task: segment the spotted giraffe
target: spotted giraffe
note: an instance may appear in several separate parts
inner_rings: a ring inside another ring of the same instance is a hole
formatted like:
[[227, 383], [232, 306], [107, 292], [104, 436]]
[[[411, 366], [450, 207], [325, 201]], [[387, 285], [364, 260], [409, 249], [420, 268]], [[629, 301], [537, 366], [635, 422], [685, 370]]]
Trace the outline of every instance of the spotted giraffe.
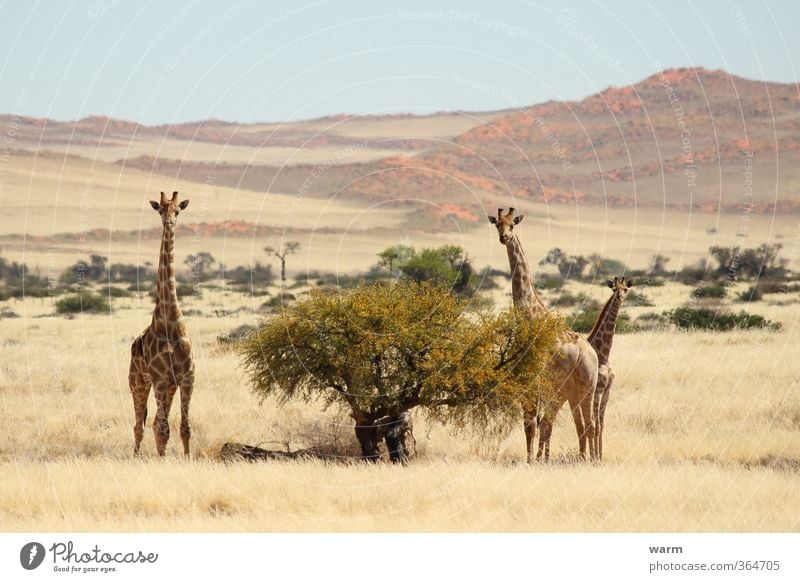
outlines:
[[178, 201], [178, 192], [174, 192], [170, 200], [162, 191], [160, 202], [150, 201], [151, 206], [161, 215], [163, 229], [157, 278], [156, 303], [151, 323], [132, 343], [129, 376], [129, 383], [134, 403], [135, 418], [134, 431], [134, 454], [139, 455], [147, 414], [147, 406], [150, 390], [152, 385], [157, 407], [153, 425], [158, 455], [164, 456], [170, 433], [168, 418], [174, 395], [180, 387], [181, 407], [180, 433], [185, 455], [189, 456], [190, 448], [189, 406], [194, 382], [194, 366], [191, 353], [191, 343], [187, 335], [177, 297], [175, 273], [173, 268], [175, 227], [178, 214], [188, 206], [189, 200]]
[[595, 416], [595, 436], [598, 459], [602, 460], [603, 442], [604, 418], [615, 374], [609, 364], [609, 359], [620, 308], [633, 284], [633, 280], [615, 277], [613, 281], [608, 279], [607, 284], [613, 292], [600, 314], [597, 321], [588, 336], [588, 340], [597, 353], [599, 367], [598, 380], [596, 388], [593, 408]]
[[[580, 457], [585, 458], [588, 444], [590, 457], [595, 458], [594, 417], [592, 413], [592, 407], [598, 371], [597, 355], [586, 339], [573, 331], [566, 331], [558, 341], [555, 355], [548, 364], [551, 371], [554, 385], [558, 389], [559, 397], [554, 407], [549, 407], [542, 411], [531, 408], [524, 409], [524, 422], [528, 462], [533, 462], [533, 444], [538, 423], [539, 413], [543, 414], [543, 425], [552, 426], [552, 420], [564, 402], [569, 402], [579, 440]], [[539, 296], [534, 285], [532, 272], [520, 242], [513, 230], [523, 219], [522, 215], [515, 215], [515, 208], [509, 208], [505, 214], [499, 208], [497, 217], [489, 216], [489, 221], [497, 227], [500, 242], [507, 250], [512, 280], [512, 296], [514, 305], [528, 309], [532, 318], [550, 312]], [[540, 446], [537, 458], [549, 459], [549, 442], [546, 449], [542, 449], [542, 439], [540, 433]]]

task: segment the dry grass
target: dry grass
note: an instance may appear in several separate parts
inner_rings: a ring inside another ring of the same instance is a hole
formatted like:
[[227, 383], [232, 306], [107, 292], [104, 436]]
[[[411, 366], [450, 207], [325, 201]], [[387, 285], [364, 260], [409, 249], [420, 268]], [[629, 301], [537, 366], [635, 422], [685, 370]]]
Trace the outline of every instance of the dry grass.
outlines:
[[[553, 438], [555, 461], [549, 466], [525, 466], [521, 429], [499, 442], [451, 434], [441, 427], [416, 423], [421, 455], [409, 468], [320, 462], [220, 463], [214, 459], [223, 441], [268, 442], [270, 448], [306, 446], [320, 429], [349, 436], [349, 419], [302, 404], [279, 411], [272, 402], [260, 404], [249, 390], [233, 352], [218, 345], [216, 336], [252, 319], [243, 313], [237, 318], [189, 317], [189, 332], [195, 343], [198, 374], [192, 412], [195, 452], [191, 461], [182, 459], [174, 436], [165, 462], [155, 458], [152, 432], [146, 432], [143, 461], [132, 460], [132, 407], [126, 381], [129, 341], [149, 322], [149, 306], [119, 299], [114, 317], [93, 315], [70, 320], [46, 317], [53, 310], [46, 300], [9, 304], [22, 318], [2, 321], [0, 380], [0, 455], [0, 529], [8, 530], [230, 531], [799, 531], [800, 519], [790, 508], [800, 506], [800, 396], [796, 389], [796, 368], [789, 359], [800, 338], [797, 310], [791, 306], [763, 305], [766, 314], [785, 323], [782, 332], [680, 333], [667, 331], [618, 336], [613, 359], [617, 378], [607, 418], [606, 462], [598, 466], [573, 462], [576, 442], [570, 416], [562, 411]], [[660, 304], [677, 303], [685, 288], [647, 291]], [[212, 315], [211, 299], [193, 300], [186, 305]], [[249, 300], [233, 295], [214, 299], [233, 308]]]

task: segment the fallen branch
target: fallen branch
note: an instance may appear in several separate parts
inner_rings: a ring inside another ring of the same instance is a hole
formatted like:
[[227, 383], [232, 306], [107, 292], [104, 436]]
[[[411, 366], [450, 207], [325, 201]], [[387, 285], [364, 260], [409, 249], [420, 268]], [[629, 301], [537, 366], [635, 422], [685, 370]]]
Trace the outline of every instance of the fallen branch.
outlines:
[[287, 451], [269, 450], [254, 446], [238, 443], [230, 443], [224, 443], [221, 449], [220, 454], [221, 459], [225, 461], [242, 460], [255, 461], [281, 459], [326, 458], [328, 457], [316, 449], [311, 448], [288, 452]]

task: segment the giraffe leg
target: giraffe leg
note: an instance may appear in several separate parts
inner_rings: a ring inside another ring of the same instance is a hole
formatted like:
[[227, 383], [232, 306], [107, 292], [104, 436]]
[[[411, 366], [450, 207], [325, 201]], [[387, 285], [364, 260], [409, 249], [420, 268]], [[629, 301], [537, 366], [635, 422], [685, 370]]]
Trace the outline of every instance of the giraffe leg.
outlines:
[[579, 458], [584, 461], [586, 457], [586, 436], [586, 426], [580, 401], [570, 401], [569, 404], [579, 441]]
[[602, 459], [601, 446], [602, 433], [600, 413], [601, 403], [608, 386], [608, 379], [609, 367], [604, 365], [599, 368], [597, 384], [594, 395], [592, 411], [595, 425], [595, 449], [597, 453], [598, 459]]
[[555, 413], [551, 416], [547, 414], [542, 419], [539, 429], [539, 442], [536, 460], [545, 462], [549, 461], [550, 451], [550, 438], [552, 434], [552, 428], [555, 421]]
[[153, 425], [157, 449], [159, 456], [165, 456], [166, 447], [170, 436], [170, 429], [168, 420], [171, 407], [174, 396], [177, 390], [177, 386], [160, 384], [154, 387], [154, 391], [157, 404], [157, 410]]
[[596, 429], [598, 435], [597, 440], [598, 445], [597, 452], [598, 458], [602, 461], [603, 440], [604, 420], [606, 408], [609, 400], [614, 378], [614, 373], [609, 367], [605, 389], [600, 400], [598, 412], [597, 414], [598, 422]]
[[[580, 416], [583, 422], [583, 432], [581, 433], [581, 459], [586, 459], [586, 449], [588, 445], [590, 459], [596, 460], [596, 440], [595, 421], [593, 413], [593, 409], [594, 389], [592, 392], [586, 395], [579, 401], [578, 406], [580, 410]], [[593, 386], [595, 389], [596, 383]]]
[[147, 413], [147, 406], [150, 390], [150, 380], [148, 375], [144, 371], [144, 360], [132, 359], [130, 364], [129, 375], [129, 385], [133, 399], [135, 416], [134, 431], [134, 455], [138, 456], [140, 452], [140, 447], [144, 432], [144, 425], [146, 421]]
[[527, 462], [531, 464], [534, 460], [534, 454], [533, 450], [538, 421], [537, 420], [537, 412], [534, 408], [533, 410], [523, 410], [524, 418], [524, 426], [527, 450]]
[[186, 457], [190, 454], [190, 440], [191, 432], [189, 422], [189, 411], [191, 396], [193, 391], [194, 375], [194, 371], [192, 370], [182, 379], [180, 396], [181, 400], [181, 418], [180, 433]]

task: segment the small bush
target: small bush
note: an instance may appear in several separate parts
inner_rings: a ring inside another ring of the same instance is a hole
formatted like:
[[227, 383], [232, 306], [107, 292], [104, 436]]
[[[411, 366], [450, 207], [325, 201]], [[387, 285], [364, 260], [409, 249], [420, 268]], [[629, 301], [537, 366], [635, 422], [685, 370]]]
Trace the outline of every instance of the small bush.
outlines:
[[240, 326], [239, 326], [227, 334], [218, 335], [217, 341], [224, 345], [232, 345], [237, 344], [247, 339], [249, 336], [256, 328], [255, 326], [245, 324]]
[[761, 288], [756, 285], [754, 285], [747, 288], [747, 289], [736, 294], [739, 301], [747, 302], [751, 302], [760, 301], [763, 299], [763, 292]]
[[737, 314], [723, 312], [719, 310], [704, 308], [695, 308], [684, 306], [664, 313], [674, 325], [682, 329], [693, 330], [697, 329], [701, 330], [724, 331], [735, 329], [764, 329], [779, 330], [782, 325], [778, 322], [773, 322], [759, 315], [741, 311]]
[[637, 317], [633, 325], [638, 331], [647, 331], [663, 329], [669, 324], [669, 319], [662, 314], [656, 313], [646, 313]]
[[637, 287], [663, 287], [665, 284], [665, 280], [661, 278], [644, 277], [642, 278], [636, 278], [636, 283], [635, 281]]
[[131, 291], [127, 289], [118, 287], [108, 286], [107, 291], [108, 295], [113, 298], [124, 298], [131, 297], [132, 295]]
[[726, 297], [727, 293], [727, 287], [723, 284], [717, 283], [712, 285], [705, 285], [695, 288], [691, 293], [691, 297], [697, 299], [704, 299], [709, 298], [720, 299]]
[[[638, 307], [651, 307], [655, 304], [643, 293], [632, 290], [628, 292], [625, 300], [627, 304]], [[638, 281], [635, 283], [638, 285]]]
[[110, 306], [105, 296], [95, 293], [87, 291], [83, 291], [79, 293], [72, 294], [61, 299], [56, 303], [56, 312], [59, 314], [70, 314], [88, 312], [101, 313], [110, 311]]
[[600, 310], [602, 306], [598, 301], [592, 298], [588, 297], [585, 293], [581, 292], [576, 295], [573, 295], [568, 292], [562, 292], [557, 298], [550, 302], [553, 307], [564, 307], [581, 306], [583, 310]]
[[270, 311], [281, 307], [287, 305], [296, 300], [296, 295], [289, 293], [284, 293], [272, 297], [267, 301], [262, 304], [260, 308], [263, 311]]
[[772, 281], [768, 282], [760, 282], [759, 287], [764, 294], [793, 293], [800, 291], [800, 284], [776, 281]]
[[0, 319], [1, 319], [8, 318], [6, 319], [18, 318], [19, 316], [17, 313], [7, 307], [3, 307], [0, 311]]

